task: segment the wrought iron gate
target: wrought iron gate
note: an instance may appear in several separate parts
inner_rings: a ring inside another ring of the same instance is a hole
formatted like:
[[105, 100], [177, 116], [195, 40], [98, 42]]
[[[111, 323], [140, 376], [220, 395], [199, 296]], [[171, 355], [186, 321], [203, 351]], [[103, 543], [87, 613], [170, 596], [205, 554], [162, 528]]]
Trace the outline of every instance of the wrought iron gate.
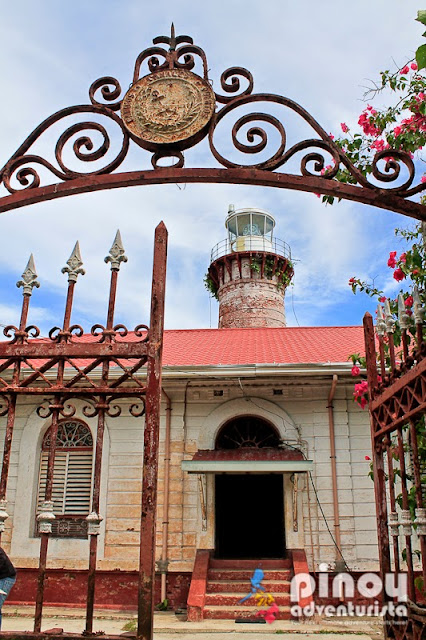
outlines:
[[[389, 611], [385, 618], [385, 630], [387, 637], [399, 640], [423, 640], [426, 636], [426, 509], [424, 448], [426, 444], [425, 418], [426, 412], [426, 343], [423, 338], [423, 310], [418, 299], [414, 306], [414, 315], [417, 339], [410, 343], [408, 332], [408, 316], [399, 315], [402, 332], [401, 349], [396, 350], [393, 336], [395, 321], [388, 308], [385, 317], [379, 312], [376, 327], [378, 346], [377, 354], [372, 316], [367, 313], [364, 318], [364, 324], [368, 382], [370, 405], [374, 487], [375, 491], [381, 579], [384, 586], [387, 574], [405, 574], [407, 578], [407, 592], [406, 615], [393, 615]], [[383, 589], [383, 604], [398, 603]], [[385, 343], [387, 348], [390, 367], [386, 365]], [[380, 373], [376, 367], [380, 360]]]
[[[105, 419], [118, 417], [122, 412], [118, 399], [126, 399], [130, 417], [145, 419], [145, 427], [140, 432], [143, 437], [143, 464], [138, 602], [138, 638], [152, 639], [155, 537], [161, 369], [167, 242], [167, 230], [161, 222], [155, 232], [150, 325], [139, 325], [130, 333], [123, 324], [116, 324], [114, 316], [118, 276], [121, 263], [127, 261], [119, 232], [105, 261], [110, 263], [111, 275], [106, 325], [96, 324], [91, 328], [90, 336], [84, 335], [83, 327], [71, 323], [74, 292], [78, 276], [84, 274], [78, 243], [63, 270], [69, 276], [63, 326], [52, 328], [47, 339], [39, 339], [40, 329], [27, 323], [33, 288], [39, 286], [32, 256], [17, 286], [23, 288], [23, 300], [19, 326], [8, 326], [3, 330], [8, 341], [0, 341], [0, 415], [7, 419], [0, 484], [0, 541], [7, 513], [6, 495], [11, 449], [17, 405], [23, 396], [32, 396], [39, 405], [37, 415], [51, 420], [49, 449], [45, 495], [37, 517], [41, 540], [34, 628], [34, 637], [42, 638], [41, 627], [48, 547], [54, 518], [52, 495], [58, 424], [61, 418], [75, 416], [75, 398], [83, 401], [82, 413], [87, 417], [97, 417], [97, 424], [91, 510], [87, 518], [89, 546], [86, 623], [85, 634], [90, 635], [93, 629], [98, 538], [102, 517], [99, 512]], [[15, 633], [7, 636], [18, 637]]]
[[[426, 207], [410, 199], [426, 190], [408, 153], [390, 148], [375, 154], [368, 178], [359, 171], [314, 118], [301, 106], [285, 96], [254, 92], [253, 74], [241, 67], [228, 68], [220, 77], [221, 94], [212, 90], [206, 55], [189, 36], [176, 36], [173, 25], [170, 36], [160, 36], [136, 58], [132, 84], [124, 97], [118, 80], [107, 76], [94, 81], [89, 90], [90, 104], [70, 106], [48, 117], [30, 134], [0, 171], [0, 186], [7, 194], [0, 198], [0, 213], [38, 202], [86, 192], [136, 185], [198, 182], [258, 185], [319, 193], [375, 206], [426, 221]], [[67, 415], [72, 397], [83, 397], [91, 401], [91, 411], [98, 419], [93, 510], [89, 520], [90, 556], [86, 632], [92, 629], [97, 540], [99, 529], [99, 486], [102, 438], [106, 414], [112, 418], [116, 410], [112, 402], [117, 397], [145, 398], [146, 419], [141, 534], [145, 541], [140, 553], [139, 615], [138, 636], [147, 640], [152, 638], [152, 589], [158, 430], [164, 290], [166, 230], [162, 225], [157, 229], [150, 330], [135, 328], [136, 343], [126, 339], [127, 328], [114, 324], [115, 290], [121, 255], [112, 258], [111, 294], [106, 326], [94, 325], [90, 342], [82, 343], [81, 329], [70, 324], [73, 291], [78, 270], [70, 264], [68, 296], [63, 327], [51, 332], [48, 341], [28, 340], [37, 336], [37, 329], [26, 326], [30, 296], [35, 283], [30, 270], [23, 280], [24, 296], [20, 325], [8, 329], [9, 342], [0, 343], [0, 379], [3, 414], [7, 419], [4, 459], [0, 487], [0, 498], [5, 499], [11, 442], [17, 398], [22, 394], [51, 395], [46, 409], [52, 420], [46, 501], [39, 521], [42, 533], [35, 631], [40, 631], [46, 558], [52, 510], [50, 501], [57, 426], [60, 416]], [[417, 419], [425, 406], [426, 388], [414, 389], [412, 396], [416, 409], [400, 401], [402, 416], [393, 420], [391, 406], [401, 389], [411, 388], [401, 380], [423, 380], [416, 373], [426, 362], [421, 334], [415, 356], [404, 359], [408, 372], [398, 381], [394, 371], [385, 383], [386, 389], [378, 389], [372, 328], [367, 318], [373, 438], [382, 573], [390, 567], [385, 496], [384, 458], [390, 454], [392, 433], [404, 447], [404, 434], [415, 430], [411, 425], [405, 433], [402, 426]], [[247, 113], [247, 106], [261, 104], [289, 110], [309, 126], [311, 136], [288, 147], [285, 124], [272, 111]], [[184, 151], [203, 139], [207, 137], [214, 167], [185, 167]], [[142, 169], [139, 160], [134, 171], [116, 172], [127, 156], [131, 143], [150, 153], [151, 168]], [[49, 158], [35, 154], [36, 144], [53, 124], [65, 126]], [[236, 116], [230, 135], [232, 152], [244, 154], [238, 161], [221, 153], [216, 144], [218, 128]], [[415, 477], [418, 531], [425, 526], [423, 504]], [[107, 126], [116, 127], [119, 150], [109, 159], [111, 139]], [[268, 125], [279, 141], [276, 150], [268, 153]], [[342, 167], [350, 174], [352, 184], [339, 182], [336, 177]], [[299, 173], [285, 171], [293, 159], [300, 157]], [[414, 569], [407, 558], [411, 593], [414, 597]], [[70, 156], [77, 163], [99, 163], [76, 169], [67, 165]], [[407, 507], [403, 507], [407, 549], [409, 545]], [[112, 365], [123, 371], [116, 380], [109, 376]], [[147, 365], [146, 386], [137, 374]], [[91, 121], [74, 121], [83, 114], [89, 114]], [[162, 165], [166, 158], [174, 159], [172, 167]], [[96, 144], [91, 134], [101, 135], [101, 144]], [[418, 613], [414, 613], [409, 624], [416, 624]], [[81, 359], [90, 359], [90, 365], [78, 364]], [[407, 172], [405, 181], [401, 179], [401, 168]], [[391, 508], [396, 498], [390, 491]], [[419, 536], [424, 550], [424, 533]], [[0, 516], [6, 517], [4, 504]], [[72, 151], [63, 154], [69, 144]], [[254, 160], [247, 163], [247, 154]]]

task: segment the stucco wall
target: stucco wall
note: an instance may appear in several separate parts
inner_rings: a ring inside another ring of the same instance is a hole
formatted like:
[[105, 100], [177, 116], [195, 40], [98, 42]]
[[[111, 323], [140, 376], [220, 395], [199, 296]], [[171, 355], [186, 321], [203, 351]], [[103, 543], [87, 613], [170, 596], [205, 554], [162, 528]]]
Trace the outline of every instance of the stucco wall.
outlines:
[[[198, 477], [181, 471], [182, 459], [191, 459], [195, 450], [213, 448], [217, 431], [229, 418], [249, 414], [265, 418], [275, 426], [283, 439], [303, 448], [306, 456], [314, 461], [312, 476], [329, 529], [334, 530], [331, 482], [329, 429], [327, 405], [331, 378], [277, 378], [269, 380], [193, 380], [163, 384], [172, 402], [171, 421], [169, 527], [169, 571], [191, 571], [196, 548], [212, 548], [214, 544], [214, 476], [206, 476], [207, 520], [202, 522]], [[131, 418], [124, 409], [121, 417], [108, 419], [104, 449], [101, 494], [101, 514], [105, 517], [99, 543], [99, 569], [136, 570], [138, 558], [143, 426], [143, 419]], [[370, 454], [369, 417], [351, 401], [351, 385], [348, 379], [346, 384], [338, 383], [334, 404], [339, 505], [342, 549], [346, 562], [352, 570], [377, 569], [377, 553], [373, 485], [368, 477], [369, 465], [364, 456]], [[41, 438], [48, 424], [35, 415], [35, 406], [26, 401], [19, 403], [12, 447], [8, 494], [10, 516], [3, 539], [7, 549], [12, 538], [11, 552], [18, 565], [32, 567], [38, 563], [39, 539], [33, 536], [37, 477]], [[305, 548], [312, 570], [321, 562], [333, 563], [336, 557], [335, 547], [318, 505], [313, 487], [305, 472], [298, 475], [297, 522], [294, 527], [293, 483], [290, 474], [284, 474], [284, 499], [287, 547]], [[49, 567], [86, 568], [88, 561], [88, 542], [84, 540], [53, 540], [49, 547]], [[160, 558], [164, 494], [164, 467], [165, 407], [163, 403], [160, 439], [157, 534], [157, 557]], [[96, 428], [96, 420], [86, 420], [93, 432]], [[6, 422], [1, 419], [2, 435]]]

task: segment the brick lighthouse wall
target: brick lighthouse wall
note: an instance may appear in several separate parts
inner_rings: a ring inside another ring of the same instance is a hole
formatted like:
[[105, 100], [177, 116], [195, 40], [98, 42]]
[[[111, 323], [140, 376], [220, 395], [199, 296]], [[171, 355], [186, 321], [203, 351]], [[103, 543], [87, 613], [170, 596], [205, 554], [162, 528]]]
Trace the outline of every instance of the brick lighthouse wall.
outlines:
[[231, 265], [232, 278], [227, 270], [223, 269], [220, 285], [218, 290], [219, 308], [219, 328], [248, 327], [282, 327], [286, 326], [284, 303], [285, 288], [277, 286], [277, 280], [275, 276], [269, 279], [259, 273], [251, 271], [249, 259], [241, 259], [241, 278], [239, 271], [237, 260], [232, 260]]

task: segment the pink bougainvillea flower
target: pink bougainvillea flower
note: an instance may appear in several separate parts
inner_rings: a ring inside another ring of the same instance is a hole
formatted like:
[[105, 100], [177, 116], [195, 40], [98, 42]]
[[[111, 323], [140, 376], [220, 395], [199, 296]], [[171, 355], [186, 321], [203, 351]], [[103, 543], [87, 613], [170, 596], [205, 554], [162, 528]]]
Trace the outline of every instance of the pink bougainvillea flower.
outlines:
[[400, 74], [402, 75], [410, 73], [409, 72], [409, 68], [407, 64], [406, 66], [405, 66], [400, 70]]
[[347, 123], [341, 123], [341, 128], [344, 134], [345, 133], [349, 131], [349, 127], [345, 124]]
[[361, 396], [357, 401], [363, 410], [365, 408], [368, 403], [368, 401], [365, 396]]
[[406, 263], [406, 252], [405, 252], [401, 254], [399, 258], [399, 261], [403, 263]]
[[386, 297], [384, 296], [383, 296], [379, 298], [379, 302], [385, 303], [384, 302], [386, 301]]
[[380, 383], [382, 382], [382, 377], [379, 375], [377, 375], [377, 382]]
[[413, 269], [412, 271], [412, 275], [417, 275], [419, 274], [419, 270], [417, 269]]
[[373, 109], [372, 105], [367, 105], [366, 109], [367, 111], [371, 111]]
[[354, 390], [353, 394], [356, 399], [361, 398], [368, 390], [368, 384], [365, 380], [361, 382], [354, 385]]
[[412, 310], [410, 309], [406, 309], [406, 314], [411, 317], [413, 314]]
[[385, 146], [385, 143], [383, 139], [378, 139], [371, 143], [371, 148], [373, 148], [377, 150], [377, 151], [381, 151], [384, 150]]
[[356, 280], [354, 277], [351, 277], [349, 280], [348, 284], [351, 285], [355, 284]]
[[317, 193], [313, 194], [316, 195], [319, 199], [321, 196], [321, 194]]
[[404, 303], [406, 307], [412, 307], [414, 302], [413, 298], [414, 297], [410, 295], [405, 299]]
[[351, 375], [354, 376], [354, 377], [359, 375], [360, 373], [360, 368], [356, 365], [354, 365], [351, 370]]
[[366, 462], [367, 461], [371, 461], [371, 457], [367, 455], [365, 457]]
[[396, 138], [397, 137], [401, 134], [403, 129], [402, 128], [401, 126], [396, 126], [393, 131], [394, 134]]
[[387, 263], [390, 268], [395, 268], [396, 266], [396, 256], [397, 252], [395, 251], [391, 251], [393, 252], [390, 252], [388, 261]]
[[426, 174], [421, 177], [421, 182], [424, 183], [426, 182]]
[[417, 69], [418, 71], [418, 65], [414, 62], [412, 62], [410, 66], [412, 70], [416, 71]]
[[[359, 118], [358, 123], [362, 128], [366, 135], [370, 135], [376, 137], [382, 134], [382, 130], [377, 127], [374, 123], [374, 119], [373, 119], [372, 115], [368, 114], [366, 109]], [[373, 114], [372, 110], [370, 114]]]
[[334, 140], [334, 136], [335, 137], [332, 133], [330, 133], [328, 134], [331, 140]]
[[402, 281], [406, 276], [402, 270], [403, 269], [398, 268], [394, 271], [393, 278], [397, 281]]

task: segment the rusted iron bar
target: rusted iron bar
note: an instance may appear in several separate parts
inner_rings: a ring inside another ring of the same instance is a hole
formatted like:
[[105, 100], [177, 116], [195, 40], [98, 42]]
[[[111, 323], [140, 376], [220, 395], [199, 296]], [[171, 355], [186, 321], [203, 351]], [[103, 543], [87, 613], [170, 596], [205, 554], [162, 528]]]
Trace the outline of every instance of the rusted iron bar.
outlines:
[[391, 371], [393, 372], [396, 368], [395, 348], [394, 343], [394, 338], [393, 333], [390, 332], [386, 335], [388, 335], [389, 355], [390, 355]]
[[382, 421], [378, 419], [376, 415], [377, 411], [373, 411], [375, 421], [377, 430], [376, 431], [376, 437], [380, 438], [394, 431], [401, 426], [403, 426], [407, 421], [414, 420], [418, 419], [422, 415], [426, 413], [426, 400], [423, 402], [414, 409], [401, 414], [397, 419], [391, 421], [385, 426], [380, 426]]
[[[87, 387], [77, 387], [75, 388], [67, 386], [58, 387], [56, 386], [41, 388], [34, 387], [26, 388], [18, 388], [15, 392], [17, 396], [24, 395], [32, 395], [45, 397], [47, 393], [56, 393], [59, 395], [77, 395], [82, 397], [103, 394], [108, 394], [108, 396], [123, 397], [138, 397], [145, 394], [146, 388], [144, 385], [133, 387], [123, 387], [119, 388], [111, 387], [104, 387], [100, 385], [92, 385]], [[1, 390], [2, 395], [7, 391]], [[142, 371], [145, 372], [146, 368]]]
[[420, 352], [421, 347], [423, 340], [423, 323], [416, 323], [416, 339], [418, 351]]
[[[89, 563], [87, 592], [86, 625], [85, 629], [87, 633], [92, 633], [93, 629], [93, 620], [97, 555], [97, 547], [99, 522], [97, 522], [97, 526], [93, 533], [89, 533], [90, 542], [89, 549]], [[100, 484], [102, 461], [103, 442], [105, 422], [105, 409], [99, 407], [96, 442], [93, 494], [92, 501], [92, 515], [96, 517], [100, 520], [99, 515], [100, 489]]]
[[[101, 518], [99, 514], [100, 494], [100, 483], [102, 468], [102, 457], [105, 421], [105, 411], [108, 406], [105, 397], [101, 397], [97, 406], [98, 416], [94, 472], [94, 481], [92, 501], [92, 511], [90, 515], [89, 528], [88, 532], [90, 541], [87, 597], [86, 620], [86, 633], [93, 633], [93, 619], [95, 590], [98, 537]], [[104, 334], [106, 344], [112, 343], [115, 333], [113, 328], [118, 276], [121, 262], [127, 261], [119, 232], [117, 232], [113, 245], [105, 261], [111, 263], [111, 275], [106, 327]], [[102, 367], [102, 387], [108, 387], [109, 365], [109, 360], [104, 360]]]
[[[0, 501], [2, 502], [4, 517], [6, 517], [5, 509], [6, 505], [6, 496], [7, 484], [10, 462], [10, 458], [16, 411], [16, 394], [12, 392], [9, 396], [8, 401], [9, 401], [6, 428], [4, 442], [3, 458], [0, 481]], [[31, 273], [27, 282], [21, 281], [17, 283], [17, 286], [23, 286], [23, 295], [19, 325], [19, 330], [16, 339], [16, 344], [23, 344], [25, 336], [25, 329], [27, 325], [30, 300], [33, 286], [36, 286], [35, 273]], [[14, 364], [12, 381], [14, 386], [19, 385], [21, 367], [21, 363], [18, 359]], [[5, 522], [2, 519], [0, 529], [0, 544]], [[27, 270], [31, 265], [31, 257], [26, 268]], [[21, 276], [24, 278], [25, 273]]]
[[404, 361], [406, 361], [409, 355], [408, 345], [407, 336], [407, 331], [405, 328], [402, 332], [401, 337], [402, 337], [403, 355]]
[[130, 359], [139, 357], [140, 358], [147, 353], [146, 343], [141, 341], [129, 342], [116, 342], [111, 344], [103, 342], [78, 342], [57, 344], [50, 342], [40, 340], [35, 343], [26, 344], [22, 345], [5, 342], [0, 342], [0, 359], [21, 357], [24, 356], [31, 360], [35, 360], [40, 359], [45, 360], [59, 356], [71, 358], [91, 359], [92, 358], [109, 358], [113, 356]]
[[155, 234], [151, 300], [151, 308], [149, 338], [149, 353], [147, 371], [146, 417], [145, 421], [140, 538], [140, 557], [138, 595], [138, 615], [137, 638], [141, 640], [152, 640], [153, 634], [154, 581], [155, 571], [155, 545], [158, 461], [161, 390], [161, 375], [163, 336], [167, 249], [167, 229], [162, 221], [156, 228]]
[[412, 544], [411, 533], [412, 533], [407, 486], [407, 479], [405, 459], [405, 452], [402, 427], [398, 427], [397, 430], [398, 454], [400, 473], [402, 500], [402, 507], [407, 515], [407, 520], [409, 520], [409, 533], [405, 533], [406, 554], [407, 574], [408, 582], [407, 589], [410, 600], [415, 601], [414, 571], [413, 568]]
[[151, 170], [84, 176], [56, 184], [19, 191], [0, 200], [0, 213], [19, 208], [39, 202], [65, 197], [71, 195], [132, 186], [174, 183], [207, 183], [253, 185], [272, 187], [329, 195], [373, 206], [402, 214], [418, 220], [426, 220], [425, 206], [392, 193], [377, 189], [345, 184], [332, 180], [314, 176], [302, 176], [249, 168], [159, 168]]
[[[60, 396], [56, 394], [53, 403], [49, 407], [52, 417], [50, 429], [50, 443], [47, 468], [46, 485], [43, 508], [44, 514], [38, 514], [39, 527], [41, 539], [35, 615], [34, 626], [34, 632], [40, 632], [41, 626], [46, 568], [48, 545], [51, 528], [51, 521], [54, 517], [52, 497], [54, 477], [54, 472], [58, 427], [59, 412], [63, 407], [63, 401]], [[67, 293], [62, 330], [59, 335], [59, 343], [67, 343], [69, 339], [69, 331], [74, 289], [78, 273], [69, 268], [64, 268], [63, 272], [69, 272]], [[56, 382], [57, 386], [63, 386], [65, 363], [63, 358], [58, 361]]]
[[[421, 474], [420, 469], [418, 445], [418, 437], [416, 428], [416, 424], [412, 421], [410, 421], [410, 447], [412, 454], [412, 465], [414, 480], [416, 499], [416, 503], [417, 509], [423, 509], [424, 505]], [[423, 583], [426, 586], [426, 536], [422, 534], [419, 535], [422, 565]]]
[[[40, 632], [42, 616], [47, 554], [50, 532], [42, 530], [40, 526], [40, 534], [41, 538], [38, 575], [34, 624], [34, 632]], [[58, 418], [59, 410], [62, 406], [60, 399], [57, 395], [49, 408], [52, 412], [52, 417], [50, 429], [50, 443], [47, 468], [47, 476], [44, 503], [49, 503], [52, 499], [53, 482], [57, 435], [58, 431]], [[51, 522], [49, 527], [51, 532]]]
[[[373, 417], [371, 413], [371, 407], [374, 389], [377, 387], [377, 372], [375, 342], [373, 320], [371, 314], [366, 313], [363, 320], [364, 330], [364, 336], [366, 351], [366, 358], [367, 378], [370, 397], [370, 418], [374, 484], [376, 507], [376, 516], [378, 536], [378, 549], [381, 579], [385, 585], [385, 574], [390, 573], [391, 567], [389, 543], [388, 518], [386, 499], [386, 479], [381, 443], [376, 437], [375, 432], [375, 425]], [[382, 594], [383, 602], [389, 598], [383, 589]]]
[[[390, 441], [388, 437], [386, 437], [386, 450], [388, 467], [389, 489], [389, 496], [391, 511], [392, 513], [396, 513], [395, 485], [394, 484], [395, 477], [393, 465], [393, 459], [392, 450], [390, 445]], [[397, 533], [394, 535], [392, 535], [393, 545], [394, 570], [397, 574], [400, 570], [399, 547], [399, 534]]]

